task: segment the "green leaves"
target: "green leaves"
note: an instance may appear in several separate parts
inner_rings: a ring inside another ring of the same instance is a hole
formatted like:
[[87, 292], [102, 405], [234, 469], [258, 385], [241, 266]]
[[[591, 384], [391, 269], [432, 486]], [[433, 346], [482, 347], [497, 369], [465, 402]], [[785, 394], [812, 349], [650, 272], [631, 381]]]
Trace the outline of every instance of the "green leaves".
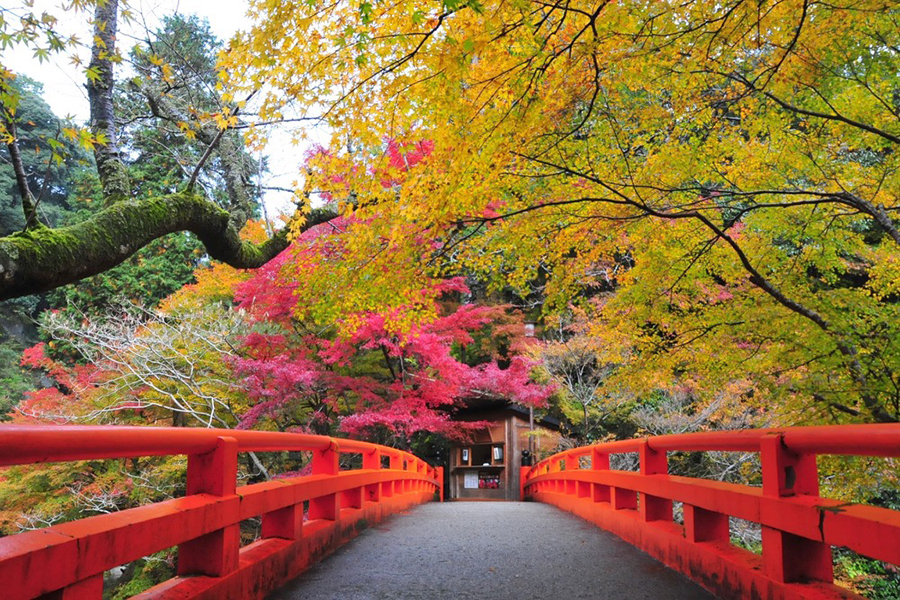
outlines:
[[443, 0], [442, 4], [446, 12], [455, 12], [463, 9], [468, 8], [478, 14], [484, 13], [484, 4], [478, 0]]
[[368, 24], [372, 21], [373, 15], [373, 5], [368, 2], [361, 2], [359, 5], [359, 10], [360, 18], [363, 24]]
[[39, 63], [42, 63], [49, 60], [50, 50], [42, 48], [38, 48], [34, 50], [33, 57], [38, 59]]

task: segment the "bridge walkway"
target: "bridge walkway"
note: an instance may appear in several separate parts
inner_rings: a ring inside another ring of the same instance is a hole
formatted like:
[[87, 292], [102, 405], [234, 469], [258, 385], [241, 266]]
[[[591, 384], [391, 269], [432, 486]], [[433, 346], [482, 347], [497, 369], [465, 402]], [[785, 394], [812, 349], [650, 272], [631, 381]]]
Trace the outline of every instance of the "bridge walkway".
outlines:
[[579, 518], [547, 504], [527, 502], [452, 502], [423, 504], [372, 527], [278, 591], [267, 597], [271, 600], [484, 600], [592, 599], [703, 600], [715, 598], [693, 582], [615, 536]]

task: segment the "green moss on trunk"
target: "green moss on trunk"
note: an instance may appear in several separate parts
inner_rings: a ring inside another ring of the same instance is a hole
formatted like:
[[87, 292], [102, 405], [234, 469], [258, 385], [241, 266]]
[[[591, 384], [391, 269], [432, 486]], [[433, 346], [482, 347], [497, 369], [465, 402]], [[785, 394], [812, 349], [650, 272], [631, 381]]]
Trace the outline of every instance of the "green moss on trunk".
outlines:
[[[0, 300], [44, 291], [91, 276], [119, 264], [152, 240], [177, 231], [191, 231], [205, 245], [210, 256], [238, 268], [256, 268], [266, 263], [288, 246], [287, 233], [283, 231], [261, 245], [241, 241], [237, 230], [231, 225], [229, 213], [205, 198], [190, 193], [181, 193], [142, 201], [126, 200], [117, 202], [82, 223], [60, 229], [38, 228], [0, 239]], [[317, 211], [307, 222], [307, 227], [326, 221], [334, 215]]]

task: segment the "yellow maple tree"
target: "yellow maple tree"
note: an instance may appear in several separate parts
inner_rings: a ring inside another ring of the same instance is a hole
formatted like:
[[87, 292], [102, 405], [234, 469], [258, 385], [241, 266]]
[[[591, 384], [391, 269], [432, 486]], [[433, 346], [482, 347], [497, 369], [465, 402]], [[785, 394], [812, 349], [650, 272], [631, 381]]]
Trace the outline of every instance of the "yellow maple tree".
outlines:
[[[710, 389], [739, 369], [766, 381], [773, 400], [784, 404], [786, 420], [837, 419], [892, 421], [900, 416], [896, 287], [899, 234], [893, 216], [900, 206], [897, 145], [900, 141], [896, 74], [900, 65], [896, 6], [877, 0], [861, 0], [838, 6], [798, 0], [767, 5], [747, 2], [693, 3], [642, 1], [545, 3], [515, 2], [346, 3], [256, 2], [254, 29], [235, 39], [225, 60], [227, 84], [237, 89], [265, 89], [264, 110], [277, 115], [291, 109], [326, 122], [334, 134], [328, 167], [309, 180], [310, 190], [325, 190], [357, 221], [347, 246], [355, 260], [336, 287], [384, 303], [373, 291], [388, 285], [399, 294], [418, 286], [422, 276], [469, 269], [500, 284], [524, 289], [542, 277], [548, 306], [560, 308], [591, 285], [615, 287], [603, 314], [645, 349], [643, 367], [667, 361], [667, 370], [694, 370]], [[435, 146], [428, 159], [404, 171], [400, 183], [386, 186], [381, 173], [392, 175], [387, 143], [396, 140], [428, 140]], [[440, 240], [439, 248], [424, 246], [422, 240]]]

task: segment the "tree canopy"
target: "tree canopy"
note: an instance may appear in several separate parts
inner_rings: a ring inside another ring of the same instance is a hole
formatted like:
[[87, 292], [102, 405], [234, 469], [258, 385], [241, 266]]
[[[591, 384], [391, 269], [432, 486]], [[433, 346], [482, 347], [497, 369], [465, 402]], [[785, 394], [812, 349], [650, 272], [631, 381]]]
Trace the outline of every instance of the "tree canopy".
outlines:
[[[648, 382], [687, 372], [710, 387], [741, 374], [768, 382], [768, 394], [790, 406], [790, 397], [816, 398], [807, 408], [818, 414], [889, 421], [898, 419], [898, 243], [900, 104], [897, 6], [864, 0], [836, 5], [803, 1], [766, 4], [738, 0], [722, 3], [634, 1], [617, 2], [339, 3], [256, 3], [257, 25], [234, 41], [226, 60], [229, 82], [239, 90], [265, 89], [268, 112], [298, 106], [327, 120], [336, 132], [315, 185], [354, 210], [357, 268], [345, 285], [361, 290], [393, 274], [386, 265], [405, 261], [418, 266], [403, 283], [463, 266], [523, 289], [540, 280], [550, 306], [563, 307], [588, 286], [598, 297], [595, 333], [617, 341]], [[427, 140], [433, 147], [428, 160], [407, 170], [396, 185], [384, 185], [370, 174], [395, 171], [387, 139]]]

